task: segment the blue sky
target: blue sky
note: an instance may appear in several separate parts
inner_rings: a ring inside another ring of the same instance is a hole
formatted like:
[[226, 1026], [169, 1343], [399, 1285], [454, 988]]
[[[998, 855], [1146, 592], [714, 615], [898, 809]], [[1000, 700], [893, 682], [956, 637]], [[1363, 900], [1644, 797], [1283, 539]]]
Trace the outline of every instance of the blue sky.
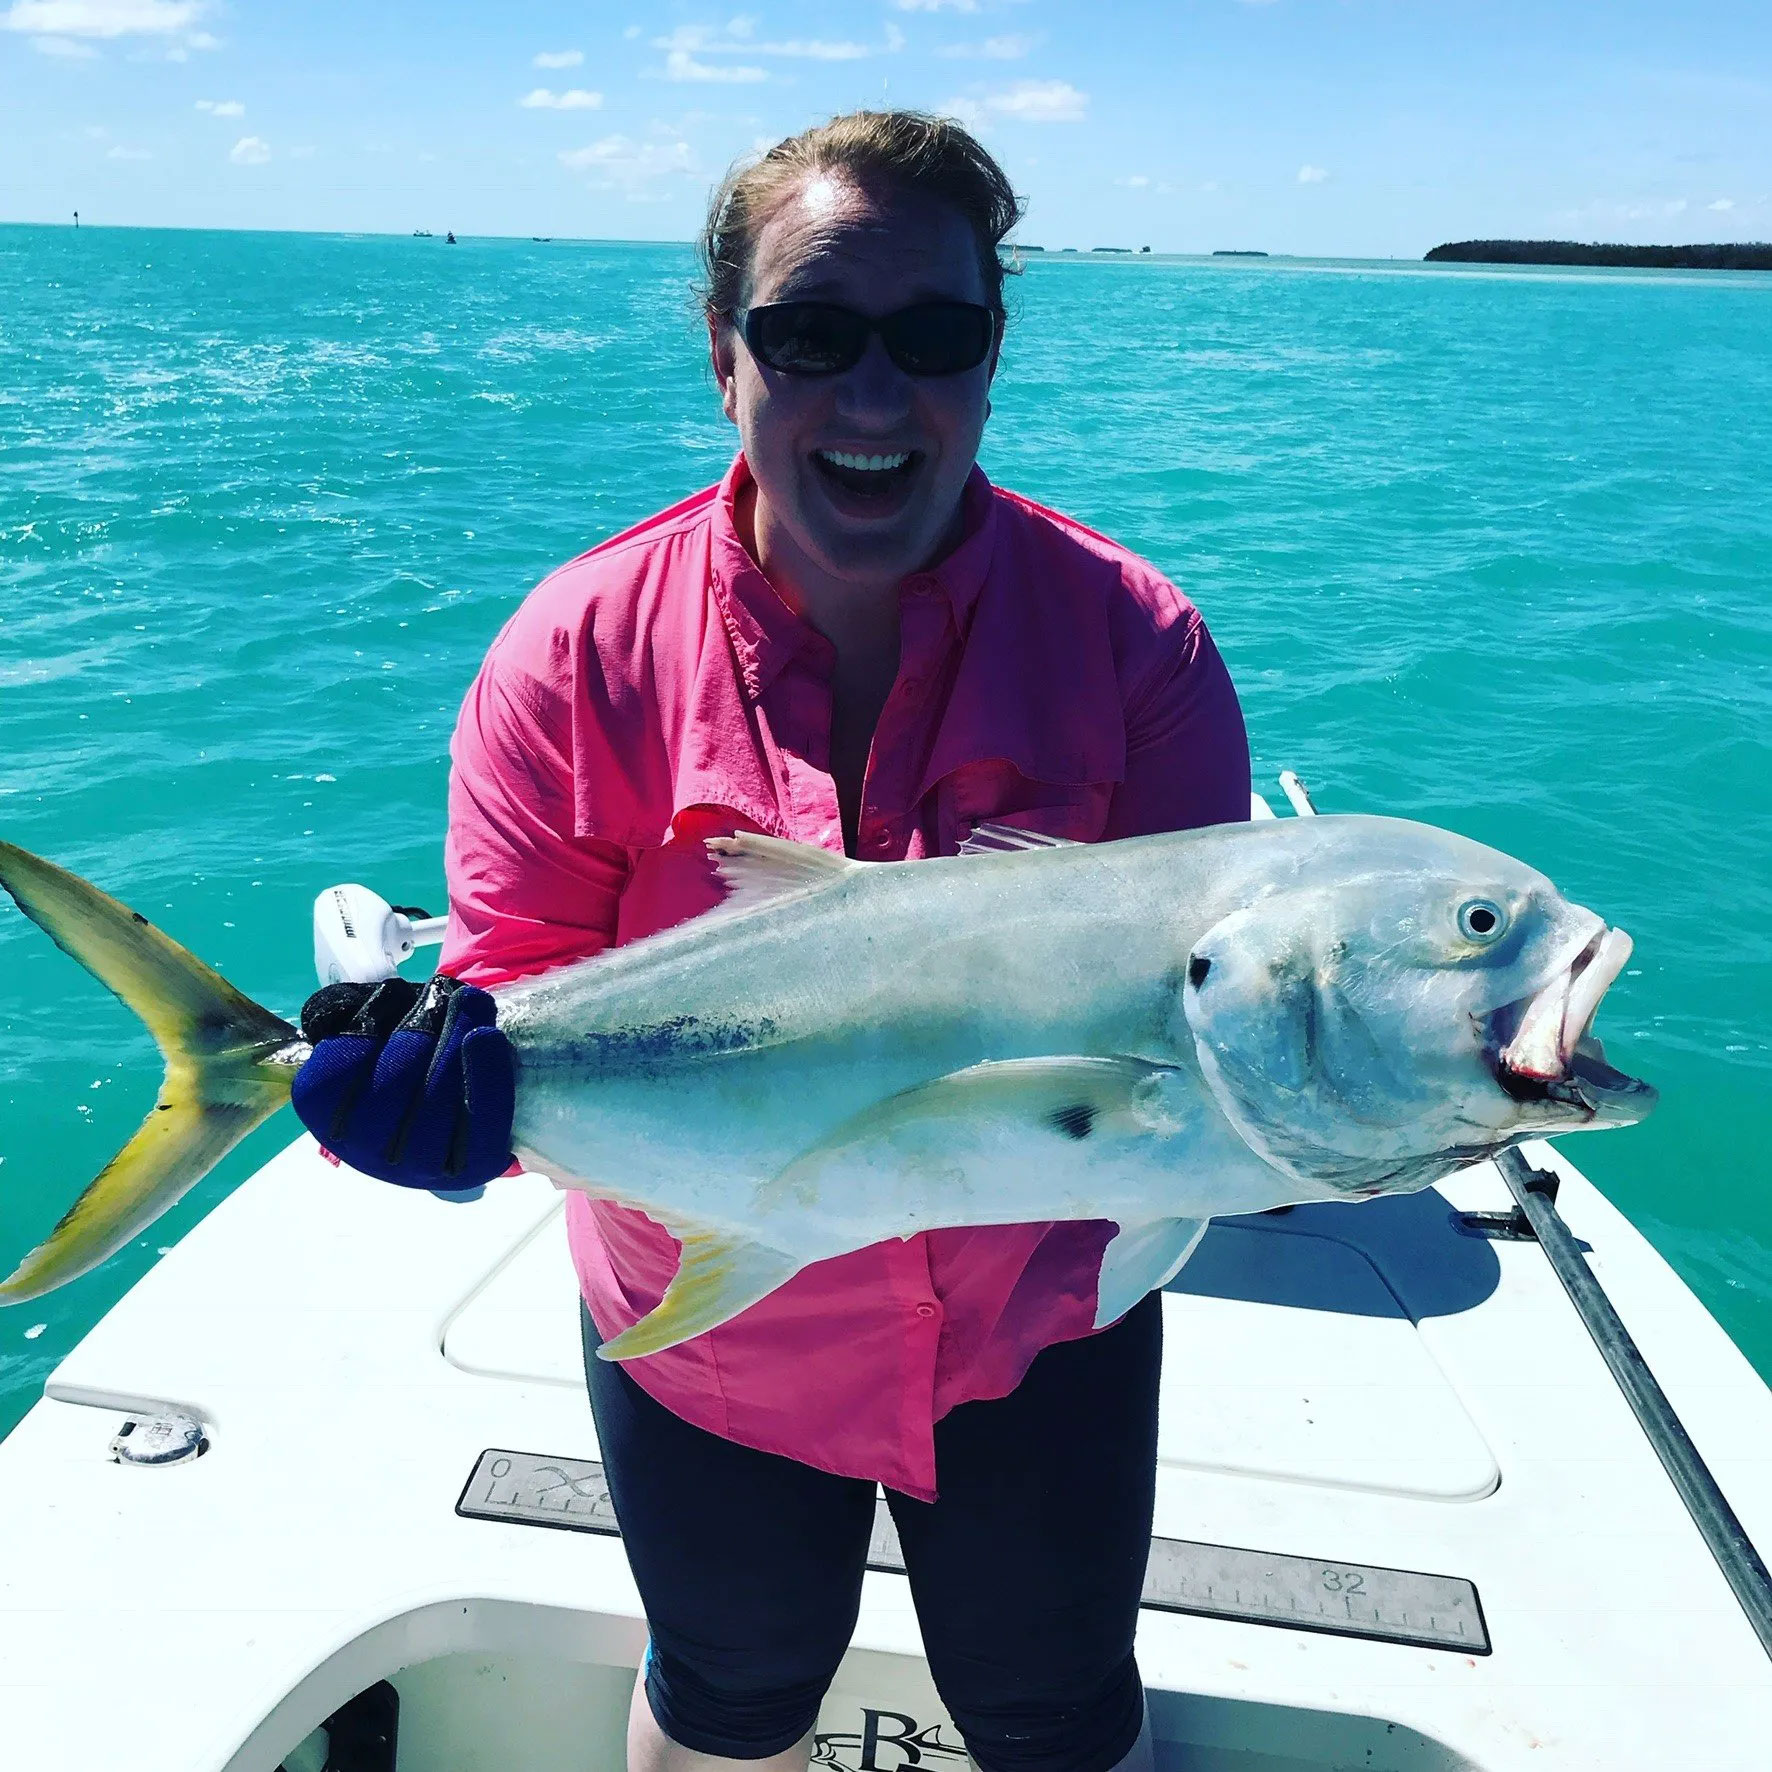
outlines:
[[0, 220], [164, 225], [690, 238], [710, 183], [732, 158], [835, 110], [882, 102], [948, 110], [974, 120], [1030, 202], [1023, 238], [1043, 244], [1415, 256], [1440, 239], [1497, 235], [1649, 241], [1772, 238], [1772, 8], [1763, 0], [805, 0], [761, 0], [744, 11], [677, 0], [648, 5], [386, 0], [0, 0]]

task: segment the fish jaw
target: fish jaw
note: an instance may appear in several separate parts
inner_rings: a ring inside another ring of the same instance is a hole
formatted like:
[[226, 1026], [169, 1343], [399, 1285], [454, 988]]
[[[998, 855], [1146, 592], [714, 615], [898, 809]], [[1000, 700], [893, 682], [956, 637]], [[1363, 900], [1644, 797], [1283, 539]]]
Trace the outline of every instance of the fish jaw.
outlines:
[[1612, 1125], [1635, 1123], [1648, 1115], [1658, 1098], [1653, 1087], [1610, 1066], [1590, 1030], [1601, 1001], [1630, 958], [1634, 946], [1627, 932], [1603, 925], [1585, 946], [1524, 1002], [1507, 1007], [1519, 1014], [1511, 1035], [1494, 1054], [1495, 1075], [1504, 1090], [1517, 1101], [1557, 1103], [1577, 1111], [1583, 1124]]

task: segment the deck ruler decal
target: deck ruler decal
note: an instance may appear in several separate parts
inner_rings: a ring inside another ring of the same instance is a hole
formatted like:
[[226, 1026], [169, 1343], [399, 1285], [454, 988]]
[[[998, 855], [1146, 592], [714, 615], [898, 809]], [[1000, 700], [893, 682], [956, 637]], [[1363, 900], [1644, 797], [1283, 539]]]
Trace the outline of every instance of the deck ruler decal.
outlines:
[[[1146, 1608], [1487, 1655], [1491, 1647], [1476, 1587], [1467, 1579], [1166, 1538], [1153, 1538], [1141, 1604]], [[454, 1510], [460, 1516], [620, 1536], [601, 1463], [491, 1448], [481, 1454]], [[904, 1563], [890, 1512], [881, 1500], [868, 1552], [869, 1568], [902, 1574]]]

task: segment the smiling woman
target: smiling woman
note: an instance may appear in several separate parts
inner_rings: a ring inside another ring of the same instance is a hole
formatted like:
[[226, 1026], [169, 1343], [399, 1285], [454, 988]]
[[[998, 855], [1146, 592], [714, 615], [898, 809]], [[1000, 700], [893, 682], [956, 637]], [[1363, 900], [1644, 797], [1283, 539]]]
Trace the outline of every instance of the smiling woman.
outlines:
[[[452, 747], [446, 971], [490, 1063], [493, 1000], [478, 989], [642, 938], [719, 902], [706, 839], [756, 831], [879, 862], [955, 854], [978, 824], [999, 821], [1077, 842], [1245, 819], [1250, 769], [1237, 698], [1197, 612], [1163, 576], [1101, 535], [990, 484], [975, 463], [1003, 338], [1001, 241], [1020, 211], [1004, 173], [958, 124], [907, 112], [838, 117], [775, 147], [714, 192], [704, 246], [709, 355], [741, 448], [722, 482], [593, 549], [544, 580], [502, 632], [468, 695]], [[889, 1490], [936, 1683], [985, 1772], [1103, 1772], [1150, 1763], [1133, 1636], [1151, 1521], [1161, 1314], [1150, 1297], [1096, 1333], [1106, 1222], [1030, 1222], [924, 1232], [818, 1262], [717, 1328], [628, 1363], [588, 1362], [600, 1446], [652, 1635], [628, 1738], [634, 1772], [691, 1772], [736, 1761], [796, 1772], [856, 1615], [878, 1483]], [[311, 1123], [332, 1148], [387, 1180], [436, 1184], [408, 1155], [462, 1133], [503, 1160], [512, 1136], [509, 1107], [427, 1081], [406, 1105], [385, 1099], [393, 1044], [419, 1080], [450, 1077], [441, 1018], [332, 1003], [351, 1025], [315, 1046], [333, 1107]], [[567, 1214], [591, 1350], [652, 1312], [680, 1265], [678, 1239], [638, 1211], [575, 1192]]]

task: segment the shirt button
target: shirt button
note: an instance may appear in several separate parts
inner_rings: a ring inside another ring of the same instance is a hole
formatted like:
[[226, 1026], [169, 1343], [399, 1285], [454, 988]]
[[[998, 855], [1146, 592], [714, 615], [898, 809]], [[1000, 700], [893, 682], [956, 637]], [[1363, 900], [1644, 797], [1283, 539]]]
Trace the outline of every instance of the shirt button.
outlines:
[[932, 1304], [925, 1302], [915, 1306], [917, 1317], [927, 1319], [933, 1317], [936, 1312], [936, 1307]]

